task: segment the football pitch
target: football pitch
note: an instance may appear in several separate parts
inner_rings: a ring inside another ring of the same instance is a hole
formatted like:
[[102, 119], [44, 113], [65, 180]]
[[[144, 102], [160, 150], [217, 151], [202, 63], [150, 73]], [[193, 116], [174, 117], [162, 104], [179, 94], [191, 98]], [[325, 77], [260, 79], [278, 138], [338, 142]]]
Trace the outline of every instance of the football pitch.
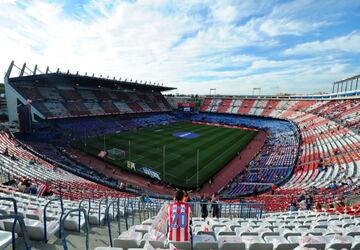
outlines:
[[[211, 177], [230, 161], [253, 139], [257, 132], [253, 131], [207, 125], [193, 124], [188, 122], [148, 128], [144, 128], [129, 132], [125, 132], [93, 138], [87, 138], [85, 147], [85, 140], [77, 142], [73, 146], [89, 154], [96, 156], [103, 150], [110, 152], [120, 152], [119, 155], [108, 154], [103, 160], [113, 165], [138, 173], [149, 176], [149, 172], [154, 173], [164, 182], [177, 187], [187, 189], [194, 189], [208, 181]], [[199, 172], [197, 176], [197, 168]]]

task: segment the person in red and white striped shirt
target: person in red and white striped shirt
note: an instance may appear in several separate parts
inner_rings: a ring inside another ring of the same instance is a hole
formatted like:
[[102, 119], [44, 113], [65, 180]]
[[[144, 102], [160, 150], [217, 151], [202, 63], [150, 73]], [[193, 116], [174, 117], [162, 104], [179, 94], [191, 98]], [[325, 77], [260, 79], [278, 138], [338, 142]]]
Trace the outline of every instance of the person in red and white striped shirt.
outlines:
[[175, 201], [168, 206], [167, 214], [168, 220], [168, 241], [190, 241], [190, 232], [191, 208], [189, 204], [182, 202], [183, 197], [184, 195], [183, 191], [179, 190], [175, 192], [174, 200]]

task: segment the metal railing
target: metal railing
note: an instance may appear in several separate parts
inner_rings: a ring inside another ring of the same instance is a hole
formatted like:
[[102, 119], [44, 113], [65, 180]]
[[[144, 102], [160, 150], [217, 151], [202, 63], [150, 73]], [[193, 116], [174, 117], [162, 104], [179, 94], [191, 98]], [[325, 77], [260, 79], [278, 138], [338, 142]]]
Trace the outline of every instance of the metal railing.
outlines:
[[[122, 234], [121, 233], [120, 220], [120, 199], [118, 198], [114, 200], [113, 200], [107, 205], [105, 213], [106, 222], [108, 229], [109, 239], [111, 248], [113, 245], [112, 240], [112, 236], [110, 220], [110, 212], [109, 212], [111, 205], [113, 208], [113, 217], [114, 215], [114, 207], [116, 204], [117, 210], [116, 218], [118, 230], [118, 235]], [[125, 216], [126, 207], [124, 204], [124, 218]], [[127, 228], [126, 228], [127, 230], [129, 229]]]
[[[62, 198], [53, 198], [49, 200], [44, 207], [43, 215], [44, 233], [44, 242], [46, 243], [48, 242], [47, 229], [47, 218], [46, 214], [47, 208], [52, 202], [56, 201], [60, 201], [60, 206], [61, 210], [60, 221], [61, 221], [64, 214], [64, 211], [63, 202]], [[59, 230], [59, 236], [61, 239], [61, 230]]]
[[64, 224], [67, 217], [72, 213], [78, 212], [80, 217], [81, 213], [83, 213], [85, 220], [85, 233], [86, 237], [85, 244], [85, 249], [88, 250], [89, 248], [89, 225], [88, 218], [86, 212], [87, 211], [83, 208], [76, 208], [78, 209], [74, 209], [67, 212], [60, 222], [60, 228], [64, 250], [68, 250], [67, 244], [65, 231], [64, 228]]
[[30, 250], [31, 248], [31, 247], [29, 243], [29, 239], [27, 233], [26, 227], [23, 219], [20, 215], [16, 214], [11, 214], [9, 215], [0, 215], [0, 220], [3, 220], [14, 219], [13, 225], [12, 228], [12, 249], [15, 250], [17, 249], [16, 244], [16, 236], [15, 232], [16, 228], [16, 224], [18, 221], [20, 228], [21, 232], [24, 239], [25, 248], [26, 250]]
[[23, 218], [18, 213], [17, 203], [16, 199], [9, 197], [0, 197], [0, 200], [7, 201], [9, 201], [13, 203], [14, 210], [14, 214], [6, 215], [0, 215], [0, 220], [14, 219], [13, 225], [12, 228], [12, 246], [13, 250], [17, 249], [16, 248], [16, 237], [15, 233], [16, 227], [16, 222], [19, 222], [20, 228], [25, 241], [25, 246], [26, 250], [31, 249], [31, 246], [30, 246], [26, 228]]

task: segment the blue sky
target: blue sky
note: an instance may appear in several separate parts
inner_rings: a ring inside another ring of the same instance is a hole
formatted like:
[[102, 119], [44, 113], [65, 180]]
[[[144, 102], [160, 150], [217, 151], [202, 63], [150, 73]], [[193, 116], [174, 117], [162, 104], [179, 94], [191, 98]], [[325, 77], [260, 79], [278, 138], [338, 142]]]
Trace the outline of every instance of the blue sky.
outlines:
[[121, 1], [79, 0], [31, 1], [1, 0], [0, 5], [0, 70], [4, 73], [12, 59], [19, 65], [26, 61], [31, 67], [37, 64], [44, 69], [48, 65], [54, 70], [56, 69], [85, 72], [145, 81], [158, 82], [178, 88], [174, 93], [190, 93], [207, 94], [210, 88], [216, 88], [218, 94], [251, 94], [254, 87], [262, 87], [262, 93], [273, 94], [281, 92], [300, 93], [309, 93], [331, 90], [331, 83], [336, 80], [360, 73], [360, 1], [315, 0], [277, 1], [270, 0], [262, 1], [232, 1], [184, 0], [180, 1], [152, 0], [126, 0]]

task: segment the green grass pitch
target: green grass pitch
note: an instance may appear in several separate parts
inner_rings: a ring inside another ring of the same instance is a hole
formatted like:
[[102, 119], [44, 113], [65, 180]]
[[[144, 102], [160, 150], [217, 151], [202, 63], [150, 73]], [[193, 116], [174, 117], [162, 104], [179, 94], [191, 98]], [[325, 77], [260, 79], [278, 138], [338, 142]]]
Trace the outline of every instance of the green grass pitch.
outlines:
[[[177, 187], [187, 189], [196, 189], [198, 182], [200, 186], [206, 182], [226, 164], [234, 158], [238, 152], [242, 150], [255, 136], [257, 132], [253, 131], [196, 124], [189, 123], [179, 123], [157, 127], [145, 128], [134, 131], [108, 135], [105, 138], [105, 149], [108, 150], [115, 148], [125, 150], [126, 160], [117, 160], [111, 159], [106, 156], [104, 160], [112, 164], [129, 170], [126, 165], [126, 161], [129, 160], [136, 163], [136, 168], [147, 167], [157, 171], [163, 181]], [[87, 138], [85, 148], [85, 141], [77, 142], [73, 146], [92, 155], [97, 156], [99, 152], [104, 149], [104, 137], [97, 137], [95, 138]], [[175, 138], [172, 133], [180, 131], [185, 132], [192, 132], [200, 135], [196, 138], [191, 139], [185, 138]], [[197, 183], [197, 150], [199, 150], [199, 179]], [[163, 173], [163, 148], [165, 145], [165, 176]], [[130, 142], [130, 151], [129, 148], [129, 140]]]

